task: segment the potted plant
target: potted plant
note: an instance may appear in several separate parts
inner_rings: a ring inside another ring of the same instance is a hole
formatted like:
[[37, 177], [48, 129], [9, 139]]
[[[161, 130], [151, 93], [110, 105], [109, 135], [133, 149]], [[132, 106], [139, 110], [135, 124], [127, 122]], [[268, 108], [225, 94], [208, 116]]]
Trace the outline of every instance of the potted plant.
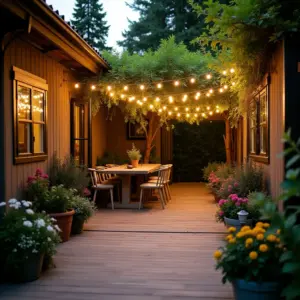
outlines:
[[249, 226], [244, 226], [238, 233], [235, 227], [228, 228], [229, 233], [226, 239], [226, 245], [215, 252], [214, 256], [217, 261], [216, 268], [222, 270], [223, 278], [222, 280], [224, 284], [228, 281], [232, 283], [236, 300], [273, 300], [280, 299], [280, 288], [279, 281], [281, 272], [279, 260], [284, 251], [279, 235], [279, 231], [271, 231], [267, 229], [271, 226], [267, 223], [257, 222], [256, 227], [251, 230]]
[[139, 159], [140, 160], [142, 156], [139, 149], [136, 148], [134, 143], [132, 144], [132, 148], [131, 150], [127, 150], [127, 153], [131, 161], [131, 164], [133, 168], [137, 168], [139, 163]]
[[60, 240], [59, 234], [60, 228], [45, 214], [34, 212], [31, 207], [31, 202], [23, 200], [18, 202], [15, 198], [8, 201], [9, 209], [5, 214], [0, 229], [0, 244], [1, 254], [5, 259], [4, 268], [4, 273], [9, 280], [20, 282], [26, 282], [35, 280], [39, 278], [42, 269], [43, 259], [45, 255], [52, 257], [55, 252], [55, 248]]
[[96, 210], [96, 206], [86, 198], [82, 197], [78, 195], [75, 195], [72, 199], [72, 207], [75, 211], [75, 213], [73, 216], [72, 226], [71, 231], [72, 234], [78, 234], [82, 233], [84, 224], [94, 213]]
[[254, 220], [258, 220], [260, 216], [260, 211], [258, 206], [250, 202], [248, 198], [244, 198], [240, 197], [236, 194], [232, 194], [226, 199], [221, 199], [218, 204], [219, 209], [216, 214], [216, 220], [219, 222], [224, 222], [227, 227], [233, 226], [237, 229], [240, 229], [241, 225], [238, 217], [238, 213], [243, 210], [249, 213], [248, 214], [247, 225], [251, 225]]

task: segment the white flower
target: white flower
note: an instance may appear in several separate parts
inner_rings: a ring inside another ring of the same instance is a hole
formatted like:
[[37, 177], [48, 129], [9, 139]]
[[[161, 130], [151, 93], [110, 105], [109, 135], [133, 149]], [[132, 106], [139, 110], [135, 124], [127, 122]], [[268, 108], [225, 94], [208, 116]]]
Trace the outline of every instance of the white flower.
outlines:
[[51, 242], [52, 241], [50, 237], [47, 238], [48, 242]]
[[25, 221], [24, 220], [23, 225], [27, 227], [32, 227], [33, 225], [31, 221]]
[[13, 204], [17, 202], [17, 199], [13, 198], [8, 201], [9, 204]]
[[21, 203], [17, 201], [16, 202], [9, 205], [10, 208], [19, 209], [21, 207]]
[[38, 253], [38, 252], [35, 248], [34, 250], [33, 248], [32, 253]]
[[48, 225], [47, 228], [48, 231], [53, 232], [54, 230], [52, 226], [50, 225]]
[[17, 250], [16, 248], [14, 249], [13, 250], [14, 253], [18, 251]]
[[44, 220], [42, 219], [38, 219], [35, 221], [35, 225], [36, 224], [38, 228], [43, 227], [46, 225]]
[[56, 219], [52, 217], [50, 220], [53, 222], [57, 222], [57, 220]]
[[34, 213], [35, 212], [31, 209], [26, 209], [26, 213], [30, 215], [33, 215]]
[[58, 225], [54, 225], [54, 228], [59, 232], [61, 232], [61, 230]]
[[6, 203], [4, 202], [0, 202], [0, 207], [5, 206], [6, 206]]
[[32, 205], [33, 204], [29, 201], [24, 200], [20, 201], [23, 203], [22, 204], [24, 207], [28, 207]]

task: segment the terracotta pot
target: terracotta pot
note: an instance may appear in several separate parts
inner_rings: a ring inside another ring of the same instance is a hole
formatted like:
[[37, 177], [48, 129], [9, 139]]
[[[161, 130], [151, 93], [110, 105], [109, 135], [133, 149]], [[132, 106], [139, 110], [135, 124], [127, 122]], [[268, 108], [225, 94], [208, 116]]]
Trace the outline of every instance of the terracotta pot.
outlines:
[[68, 241], [70, 237], [71, 229], [72, 224], [73, 216], [75, 212], [76, 211], [72, 210], [64, 213], [58, 213], [48, 214], [52, 217], [57, 220], [57, 224], [61, 230], [60, 235], [62, 242], [64, 242]]
[[139, 160], [131, 160], [131, 165], [134, 167], [132, 168], [137, 168], [139, 163]]

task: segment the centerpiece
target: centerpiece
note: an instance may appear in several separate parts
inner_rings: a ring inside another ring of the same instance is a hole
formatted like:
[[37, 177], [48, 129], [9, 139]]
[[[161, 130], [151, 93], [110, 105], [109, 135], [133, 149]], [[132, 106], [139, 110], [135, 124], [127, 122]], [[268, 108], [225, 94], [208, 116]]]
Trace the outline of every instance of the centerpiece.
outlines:
[[139, 163], [139, 161], [142, 157], [142, 156], [139, 149], [136, 148], [134, 143], [132, 144], [132, 148], [131, 150], [127, 150], [128, 157], [130, 158], [132, 167], [135, 168], [137, 168]]

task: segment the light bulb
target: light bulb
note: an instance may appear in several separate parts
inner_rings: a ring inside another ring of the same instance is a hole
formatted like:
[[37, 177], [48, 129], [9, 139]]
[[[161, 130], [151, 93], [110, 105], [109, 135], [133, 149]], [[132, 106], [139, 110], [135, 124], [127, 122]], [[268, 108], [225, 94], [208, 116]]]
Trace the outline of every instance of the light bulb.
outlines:
[[124, 99], [125, 95], [123, 94], [120, 95], [121, 99]]
[[201, 95], [200, 91], [199, 93], [198, 91], [196, 94], [197, 97], [200, 97]]
[[140, 99], [138, 103], [141, 107], [143, 104], [144, 103], [140, 101]]
[[140, 85], [140, 89], [143, 90], [144, 90], [145, 86], [144, 88], [144, 85]]
[[208, 113], [211, 115], [213, 115], [213, 112], [211, 111]]
[[216, 113], [219, 113], [220, 112], [218, 108], [216, 111]]
[[220, 93], [223, 93], [223, 88], [221, 88], [219, 89]]
[[176, 108], [173, 110], [178, 111], [178, 107], [174, 107]]
[[163, 110], [166, 110], [166, 106], [165, 107], [164, 105]]
[[76, 90], [77, 89], [79, 88], [79, 84], [77, 82], [75, 85]]
[[235, 71], [232, 67], [230, 70], [231, 73], [234, 73]]
[[205, 113], [202, 113], [202, 117], [205, 117]]
[[172, 103], [173, 103], [173, 97], [171, 96], [169, 96], [169, 102]]
[[111, 86], [107, 86], [107, 90], [109, 91], [113, 88]]
[[210, 110], [210, 106], [207, 106], [207, 110]]
[[213, 89], [211, 89], [210, 88], [209, 93], [213, 93]]
[[201, 109], [198, 107], [197, 106], [196, 111], [199, 111]]
[[112, 93], [111, 91], [110, 96], [113, 97], [114, 95], [113, 91]]
[[146, 96], [145, 98], [144, 96], [143, 101], [146, 102], [147, 100]]
[[189, 112], [188, 114], [187, 112], [186, 117], [189, 118], [190, 116]]
[[155, 101], [158, 102], [160, 101], [160, 98], [158, 97], [156, 97]]
[[226, 85], [224, 85], [224, 89], [228, 89], [228, 86]]
[[190, 83], [195, 83], [196, 79], [195, 81], [195, 78], [191, 78], [190, 81]]
[[198, 114], [196, 113], [193, 115], [196, 117], [198, 117]]
[[190, 111], [189, 110], [188, 106], [187, 108], [185, 108], [186, 111]]
[[177, 113], [177, 115], [179, 118], [181, 114], [179, 113]]
[[235, 82], [232, 82], [233, 87], [235, 84]]
[[162, 88], [162, 84], [160, 83], [158, 83], [157, 86], [158, 89]]
[[185, 102], [187, 100], [188, 96], [185, 94], [183, 97], [182, 101]]
[[211, 74], [207, 74], [206, 77], [207, 79], [211, 79], [212, 78]]
[[179, 84], [179, 81], [175, 81], [174, 84], [175, 86], [179, 86], [180, 82]]
[[91, 87], [92, 90], [95, 90], [96, 88], [95, 84], [94, 86], [93, 84]]
[[167, 113], [170, 115], [172, 115], [172, 112], [170, 111]]
[[210, 93], [207, 93], [206, 96], [209, 97], [210, 97]]
[[151, 109], [153, 109], [154, 106], [152, 104], [148, 107]]
[[162, 109], [157, 110], [160, 112], [162, 112]]
[[216, 107], [217, 108], [219, 108], [218, 104]]
[[227, 71], [223, 71], [223, 75], [226, 75], [227, 73]]
[[126, 92], [128, 90], [128, 86], [124, 86], [123, 90], [124, 89]]

